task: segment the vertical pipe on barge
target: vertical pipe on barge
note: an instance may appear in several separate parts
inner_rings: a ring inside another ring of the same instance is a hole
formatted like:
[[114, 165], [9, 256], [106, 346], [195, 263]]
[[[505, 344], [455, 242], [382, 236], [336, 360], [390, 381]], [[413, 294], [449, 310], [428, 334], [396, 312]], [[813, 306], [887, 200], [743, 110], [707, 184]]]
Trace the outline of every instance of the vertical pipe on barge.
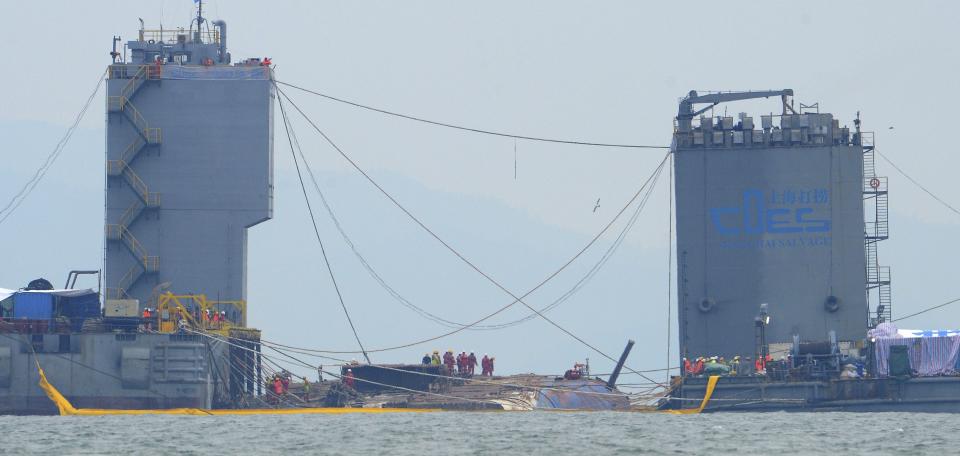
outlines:
[[627, 344], [613, 372], [610, 376], [606, 386], [611, 389], [615, 388], [616, 382], [624, 365], [629, 354], [635, 342], [632, 340], [628, 340]]

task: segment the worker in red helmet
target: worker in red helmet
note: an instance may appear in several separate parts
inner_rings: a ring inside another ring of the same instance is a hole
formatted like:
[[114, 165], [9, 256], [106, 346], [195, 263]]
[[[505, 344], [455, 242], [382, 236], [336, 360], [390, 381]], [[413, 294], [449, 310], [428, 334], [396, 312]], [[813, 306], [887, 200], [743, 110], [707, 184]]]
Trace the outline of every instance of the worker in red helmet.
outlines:
[[487, 354], [484, 354], [483, 358], [481, 360], [482, 376], [488, 376], [490, 373], [490, 369], [489, 365], [490, 359]]

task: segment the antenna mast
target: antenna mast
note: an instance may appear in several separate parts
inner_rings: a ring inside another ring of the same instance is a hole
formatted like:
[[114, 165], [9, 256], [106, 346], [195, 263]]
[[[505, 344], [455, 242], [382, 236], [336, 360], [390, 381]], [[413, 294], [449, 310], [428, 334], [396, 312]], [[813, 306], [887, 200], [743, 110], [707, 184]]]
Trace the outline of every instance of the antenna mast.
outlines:
[[201, 30], [203, 21], [202, 13], [202, 9], [203, 1], [201, 0], [196, 0], [198, 7], [196, 22], [197, 22], [197, 30], [195, 38], [195, 42], [202, 43], [202, 34]]

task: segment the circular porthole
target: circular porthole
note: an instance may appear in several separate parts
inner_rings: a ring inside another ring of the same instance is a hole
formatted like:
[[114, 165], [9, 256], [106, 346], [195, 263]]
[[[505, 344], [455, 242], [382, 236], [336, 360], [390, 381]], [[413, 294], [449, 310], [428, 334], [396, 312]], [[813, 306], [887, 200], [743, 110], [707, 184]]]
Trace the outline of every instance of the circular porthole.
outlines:
[[824, 307], [826, 311], [833, 313], [839, 310], [840, 305], [839, 298], [831, 295], [827, 297], [824, 303]]
[[715, 301], [711, 298], [704, 298], [698, 303], [698, 308], [700, 312], [705, 313], [712, 311], [715, 306]]

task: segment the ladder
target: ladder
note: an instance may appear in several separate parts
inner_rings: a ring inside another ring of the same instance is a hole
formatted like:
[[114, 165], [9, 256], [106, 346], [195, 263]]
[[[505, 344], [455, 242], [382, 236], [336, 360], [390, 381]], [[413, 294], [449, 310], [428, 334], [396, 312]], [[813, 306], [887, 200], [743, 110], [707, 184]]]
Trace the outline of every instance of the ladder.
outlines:
[[892, 308], [891, 277], [890, 266], [880, 266], [877, 244], [889, 238], [889, 211], [888, 184], [886, 176], [876, 176], [875, 149], [875, 139], [873, 131], [858, 133], [863, 151], [863, 184], [862, 189], [864, 205], [864, 231], [866, 294], [869, 312], [868, 325], [874, 328], [877, 324], [892, 321]]

